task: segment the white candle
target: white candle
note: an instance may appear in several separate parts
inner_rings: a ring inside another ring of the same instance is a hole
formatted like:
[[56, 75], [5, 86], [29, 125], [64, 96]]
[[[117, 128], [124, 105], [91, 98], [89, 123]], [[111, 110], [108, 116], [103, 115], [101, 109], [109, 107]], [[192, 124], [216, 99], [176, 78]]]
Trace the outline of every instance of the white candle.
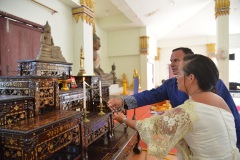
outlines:
[[86, 83], [87, 82], [83, 81], [83, 93], [84, 91], [83, 96], [84, 94], [83, 103], [83, 108], [86, 109]]
[[102, 90], [101, 81], [99, 79], [99, 91], [100, 99], [100, 103], [102, 103]]

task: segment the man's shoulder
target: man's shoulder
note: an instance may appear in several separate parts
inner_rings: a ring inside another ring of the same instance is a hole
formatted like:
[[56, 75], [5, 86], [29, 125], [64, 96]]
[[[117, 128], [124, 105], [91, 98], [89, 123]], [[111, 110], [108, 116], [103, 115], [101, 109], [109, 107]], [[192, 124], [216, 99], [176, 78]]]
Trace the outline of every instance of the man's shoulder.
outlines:
[[224, 82], [220, 79], [218, 79], [217, 83], [222, 83]]
[[222, 87], [222, 86], [226, 87], [225, 83], [220, 79], [218, 79], [216, 86], [217, 87]]
[[163, 84], [171, 84], [176, 83], [176, 77], [172, 77], [174, 78], [167, 79]]
[[166, 87], [167, 89], [171, 89], [176, 88], [177, 84], [177, 81], [175, 77], [173, 78], [168, 79], [160, 86], [161, 88], [164, 87], [162, 88]]

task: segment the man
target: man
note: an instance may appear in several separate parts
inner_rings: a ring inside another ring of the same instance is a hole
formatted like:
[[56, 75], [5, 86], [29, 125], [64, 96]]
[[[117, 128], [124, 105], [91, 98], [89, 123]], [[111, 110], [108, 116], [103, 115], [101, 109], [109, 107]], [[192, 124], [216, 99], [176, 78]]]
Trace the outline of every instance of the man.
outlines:
[[[185, 100], [189, 99], [188, 95], [183, 92], [178, 90], [176, 78], [175, 77], [165, 81], [162, 85], [154, 89], [148, 90], [146, 90], [137, 94], [135, 94], [131, 96], [127, 96], [120, 98], [111, 99], [108, 101], [108, 105], [113, 111], [119, 108], [125, 107], [123, 108], [125, 109], [131, 109], [147, 105], [152, 104], [166, 100], [170, 100], [172, 107], [176, 107], [181, 104], [183, 104]], [[237, 136], [237, 145], [239, 149], [240, 147], [240, 117], [235, 104], [228, 90], [222, 81], [222, 80], [219, 79], [217, 83], [216, 88], [218, 95], [222, 97], [228, 105], [231, 110], [234, 117]], [[170, 60], [171, 62], [171, 68], [173, 72], [174, 75], [177, 75], [179, 63], [181, 62], [184, 56], [190, 54], [194, 54], [191, 49], [182, 47], [173, 50], [172, 53]]]

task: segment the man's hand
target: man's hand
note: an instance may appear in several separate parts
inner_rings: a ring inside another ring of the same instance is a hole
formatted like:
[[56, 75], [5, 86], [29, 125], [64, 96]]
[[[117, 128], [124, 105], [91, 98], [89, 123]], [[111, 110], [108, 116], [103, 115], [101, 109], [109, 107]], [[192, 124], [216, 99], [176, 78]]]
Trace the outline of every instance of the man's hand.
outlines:
[[124, 109], [124, 100], [121, 98], [112, 98], [114, 99], [110, 99], [107, 104], [108, 104], [108, 106], [112, 111], [113, 112], [117, 112], [125, 110]]

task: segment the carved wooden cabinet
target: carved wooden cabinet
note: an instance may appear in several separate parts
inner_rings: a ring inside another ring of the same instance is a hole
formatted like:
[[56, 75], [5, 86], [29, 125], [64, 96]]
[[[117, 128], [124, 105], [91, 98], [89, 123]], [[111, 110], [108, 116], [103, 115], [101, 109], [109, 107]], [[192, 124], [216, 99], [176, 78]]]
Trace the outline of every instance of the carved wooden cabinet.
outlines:
[[59, 98], [60, 110], [74, 110], [76, 111], [77, 109], [82, 110], [83, 106], [83, 97], [84, 99], [83, 89], [81, 88], [72, 88], [68, 91], [59, 91]]
[[[87, 106], [86, 107], [88, 112], [85, 118], [83, 111], [83, 98], [82, 77], [77, 76], [76, 81], [79, 88], [72, 88], [68, 91], [59, 91], [58, 77], [48, 76], [28, 76], [0, 77], [0, 96], [5, 97], [0, 99], [0, 160], [38, 160], [67, 159], [69, 156], [71, 160], [82, 159], [89, 159], [90, 148], [97, 145], [98, 141], [104, 138], [104, 142], [100, 142], [100, 145], [105, 145], [112, 142], [118, 143], [119, 139], [116, 139], [113, 119], [112, 112], [106, 106], [106, 102], [104, 105], [104, 115], [99, 115], [99, 76], [86, 76], [86, 81], [92, 87], [88, 87], [86, 91]], [[121, 147], [125, 147], [124, 143], [133, 143], [127, 138], [122, 137], [122, 145], [114, 147], [114, 153], [110, 154], [106, 152], [103, 153], [108, 156], [119, 157], [115, 154], [127, 155], [126, 150], [122, 150], [120, 154], [116, 151]], [[102, 86], [103, 96], [103, 102], [109, 97], [108, 86]], [[128, 132], [124, 130], [120, 134], [128, 137]], [[136, 138], [130, 137], [135, 143]], [[91, 122], [85, 122], [86, 117]], [[80, 108], [80, 112], [75, 110]], [[128, 150], [133, 147], [131, 146]]]
[[12, 77], [4, 76], [0, 76], [0, 95], [8, 95], [29, 96], [33, 96], [35, 100], [35, 115], [43, 114], [54, 110], [59, 109], [59, 92], [58, 81], [57, 77], [47, 76], [10, 76]]
[[19, 65], [18, 66], [18, 75], [21, 76], [52, 76], [59, 77], [63, 75], [63, 73], [67, 75], [69, 77], [71, 74], [72, 76], [72, 63], [57, 62], [49, 61], [31, 60], [21, 60], [23, 61], [18, 61]]
[[[83, 120], [83, 128], [82, 137], [83, 135], [82, 144], [82, 150], [84, 153], [84, 158], [82, 159], [88, 159], [88, 146], [103, 136], [105, 137], [107, 142], [112, 136], [113, 130], [113, 125], [112, 112], [106, 112], [105, 115], [98, 115], [99, 111], [99, 107], [95, 106], [93, 106], [91, 100], [90, 102], [90, 98], [91, 90], [87, 90], [86, 98], [87, 100], [87, 112], [86, 118], [91, 121], [87, 122], [84, 122], [84, 117]], [[72, 88], [68, 91], [59, 91], [60, 105], [60, 109], [63, 110], [74, 110], [79, 109], [83, 112], [83, 89], [81, 88]]]
[[[82, 112], [71, 111], [67, 111], [57, 110], [59, 111], [52, 112], [42, 115], [37, 118], [32, 118], [0, 127], [1, 145], [0, 152], [0, 159], [9, 160], [42, 160], [47, 158], [59, 150], [72, 143], [80, 146], [80, 144], [83, 140], [81, 139], [82, 137]], [[83, 154], [78, 157], [80, 159]]]
[[30, 96], [25, 96], [7, 95], [9, 96], [4, 95], [0, 95], [0, 126], [9, 124], [13, 122], [17, 122], [21, 120], [29, 118], [34, 117], [34, 97]]

